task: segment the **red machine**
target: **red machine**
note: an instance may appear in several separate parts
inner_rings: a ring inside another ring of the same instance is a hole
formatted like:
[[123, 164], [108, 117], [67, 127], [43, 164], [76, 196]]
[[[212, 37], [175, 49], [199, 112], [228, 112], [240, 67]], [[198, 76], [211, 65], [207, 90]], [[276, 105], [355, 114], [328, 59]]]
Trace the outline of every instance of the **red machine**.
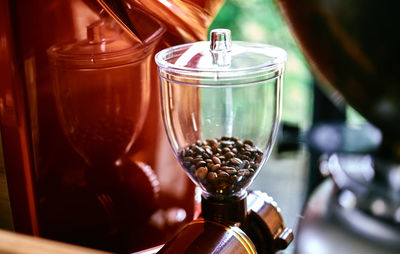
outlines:
[[122, 252], [131, 252], [160, 244], [173, 235], [180, 226], [193, 219], [195, 211], [194, 187], [181, 170], [174, 170], [178, 166], [168, 145], [161, 122], [159, 99], [158, 76], [153, 58], [154, 53], [167, 46], [206, 38], [206, 30], [223, 1], [202, 0], [166, 2], [158, 1], [124, 1], [124, 15], [134, 23], [141, 41], [134, 41], [105, 11], [96, 0], [39, 1], [1, 1], [0, 6], [0, 111], [1, 143], [8, 189], [9, 202], [6, 213], [12, 211], [12, 223], [8, 223], [8, 228], [21, 232], [106, 250]]

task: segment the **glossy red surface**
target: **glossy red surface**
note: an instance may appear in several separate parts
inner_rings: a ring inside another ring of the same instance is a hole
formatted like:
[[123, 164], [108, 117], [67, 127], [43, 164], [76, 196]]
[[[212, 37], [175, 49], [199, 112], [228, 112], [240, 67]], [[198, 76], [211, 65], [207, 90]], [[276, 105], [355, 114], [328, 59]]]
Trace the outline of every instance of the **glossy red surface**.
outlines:
[[0, 82], [0, 125], [5, 167], [10, 170], [6, 170], [10, 199], [14, 202], [11, 202], [11, 208], [13, 212], [13, 222], [14, 228], [20, 232], [31, 234], [38, 234], [38, 227], [33, 185], [32, 180], [32, 171], [27, 121], [26, 102], [24, 101], [25, 95], [23, 88], [23, 83], [20, 66], [17, 60], [18, 55], [15, 51], [15, 41], [11, 27], [11, 16], [8, 1], [1, 2], [0, 15]]
[[[163, 129], [159, 104], [158, 77], [153, 59], [154, 53], [168, 45], [206, 37], [206, 25], [200, 28], [190, 27], [185, 22], [184, 30], [197, 35], [188, 38], [185, 33], [180, 34], [175, 30], [168, 30], [159, 38], [161, 42], [143, 50], [137, 60], [130, 62], [114, 62], [109, 66], [79, 67], [67, 64], [61, 67], [50, 64], [47, 51], [51, 46], [72, 44], [85, 40], [87, 36], [87, 27], [106, 15], [97, 13], [100, 9], [95, 1], [72, 0], [68, 1], [6, 1], [1, 3], [0, 31], [1, 101], [1, 126], [8, 182], [16, 231], [39, 235], [48, 238], [114, 251], [128, 252], [142, 249], [162, 243], [182, 225], [194, 217], [194, 187], [174, 158]], [[139, 11], [132, 7], [128, 12], [141, 26], [142, 33], [150, 37], [159, 26], [152, 16]], [[211, 6], [219, 6], [219, 2], [201, 1], [201, 9], [193, 5], [189, 9], [210, 22], [215, 12], [208, 12]], [[194, 4], [190, 1], [178, 2], [181, 6]], [[158, 6], [166, 13], [173, 13], [165, 6]], [[163, 18], [162, 23], [168, 23], [168, 18]], [[87, 55], [88, 59], [101, 60]], [[105, 48], [106, 53], [112, 48]], [[150, 24], [149, 29], [143, 26]]]

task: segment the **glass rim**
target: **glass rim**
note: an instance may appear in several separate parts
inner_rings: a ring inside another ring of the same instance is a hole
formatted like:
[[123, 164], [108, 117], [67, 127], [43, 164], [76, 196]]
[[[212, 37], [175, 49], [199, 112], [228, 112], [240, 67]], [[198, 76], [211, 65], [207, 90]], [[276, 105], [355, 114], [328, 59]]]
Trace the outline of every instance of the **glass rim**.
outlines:
[[110, 52], [102, 52], [95, 54], [91, 52], [75, 54], [70, 54], [63, 52], [59, 52], [60, 49], [78, 43], [86, 42], [86, 40], [78, 41], [70, 41], [66, 43], [57, 43], [49, 47], [46, 51], [51, 64], [57, 66], [63, 66], [64, 68], [71, 69], [81, 68], [85, 69], [96, 69], [100, 67], [110, 67], [122, 65], [126, 65], [139, 62], [151, 55], [152, 52], [165, 32], [166, 32], [166, 28], [161, 22], [157, 21], [159, 27], [148, 37], [140, 43], [135, 43], [131, 46], [118, 51]]
[[275, 77], [279, 76], [283, 70], [287, 59], [287, 54], [285, 50], [279, 47], [271, 45], [251, 42], [235, 41], [231, 42], [233, 47], [243, 47], [251, 49], [256, 49], [267, 52], [274, 52], [274, 55], [263, 54], [266, 56], [271, 57], [271, 60], [261, 64], [250, 66], [230, 68], [214, 66], [205, 68], [198, 68], [183, 66], [179, 66], [175, 64], [168, 62], [168, 60], [173, 55], [173, 53], [196, 44], [205, 47], [209, 46], [209, 41], [199, 41], [201, 42], [188, 43], [175, 46], [162, 50], [155, 55], [155, 61], [158, 67], [159, 73], [160, 76], [172, 80], [186, 79], [190, 84], [190, 81], [214, 81], [210, 83], [218, 83], [237, 80], [238, 82], [242, 82], [248, 78], [250, 83], [259, 80], [271, 79], [271, 74], [276, 74]]

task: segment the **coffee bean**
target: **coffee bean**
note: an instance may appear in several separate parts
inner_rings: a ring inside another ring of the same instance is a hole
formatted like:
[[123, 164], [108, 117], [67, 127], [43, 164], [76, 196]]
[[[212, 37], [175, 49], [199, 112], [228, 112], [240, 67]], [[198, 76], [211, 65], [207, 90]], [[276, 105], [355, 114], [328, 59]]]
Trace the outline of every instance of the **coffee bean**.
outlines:
[[211, 183], [213, 183], [217, 181], [217, 177], [218, 177], [216, 173], [214, 172], [209, 172], [207, 175], [207, 181]]
[[196, 157], [196, 158], [192, 160], [193, 165], [194, 164], [197, 164], [198, 162], [203, 160], [202, 157]]
[[227, 141], [221, 141], [221, 145], [224, 146], [230, 146], [234, 144], [234, 142], [232, 141], [225, 140]]
[[193, 157], [184, 157], [183, 160], [185, 162], [192, 162], [193, 161]]
[[203, 154], [202, 152], [202, 156], [204, 159], [211, 158], [211, 157], [208, 153], [204, 152]]
[[222, 153], [224, 153], [224, 154], [228, 152], [231, 152], [231, 149], [227, 147], [225, 147], [222, 149]]
[[206, 162], [204, 161], [200, 161], [196, 163], [196, 167], [202, 167], [206, 166]]
[[245, 156], [247, 157], [250, 158], [252, 154], [251, 153], [251, 152], [246, 151], [242, 153], [244, 157]]
[[213, 156], [213, 153], [211, 149], [212, 148], [205, 148], [206, 153], [211, 156], [212, 154]]
[[247, 144], [245, 144], [245, 150], [251, 153], [256, 151], [253, 147]]
[[244, 141], [244, 144], [249, 144], [247, 145], [253, 146], [253, 142], [252, 141], [247, 139], [247, 140]]
[[221, 161], [218, 157], [214, 156], [213, 155], [212, 160], [215, 164], [220, 164], [221, 162]]
[[247, 160], [243, 160], [243, 161], [239, 166], [240, 169], [247, 168], [248, 168], [249, 164], [249, 161]]
[[195, 175], [197, 175], [195, 176], [201, 179], [203, 179], [207, 176], [208, 172], [208, 169], [204, 167], [199, 167], [196, 171]]
[[222, 166], [220, 169], [224, 171], [225, 171], [230, 167], [225, 166]]
[[201, 154], [205, 152], [204, 149], [199, 146], [195, 146], [195, 148], [193, 149], [197, 154]]
[[241, 169], [237, 172], [239, 176], [240, 175], [244, 175], [248, 174], [249, 170], [247, 169]]
[[242, 187], [246, 185], [259, 166], [263, 158], [263, 154], [261, 150], [253, 145], [252, 140], [242, 140], [235, 137], [224, 136], [218, 139], [197, 140], [195, 143], [184, 148], [178, 153], [183, 165], [191, 175], [197, 178], [209, 192], [225, 195], [229, 195], [233, 192], [240, 191]]
[[230, 161], [232, 163], [235, 165], [240, 165], [242, 162], [243, 161], [238, 158], [231, 158]]
[[218, 143], [219, 142], [215, 139], [207, 139], [206, 142], [211, 146], [212, 146]]
[[215, 154], [221, 154], [222, 153], [222, 149], [218, 148], [217, 148], [215, 152], [217, 153]]
[[221, 164], [216, 164], [212, 166], [211, 171], [215, 171], [219, 170], [221, 166], [219, 165]]
[[229, 159], [234, 157], [235, 156], [234, 153], [230, 152], [228, 152], [224, 155], [226, 159]]
[[229, 179], [229, 174], [227, 172], [221, 171], [223, 172], [218, 173], [218, 177], [221, 181], [225, 181]]
[[231, 169], [227, 169], [226, 172], [231, 175], [233, 175], [237, 173], [237, 170], [233, 168], [229, 168]]

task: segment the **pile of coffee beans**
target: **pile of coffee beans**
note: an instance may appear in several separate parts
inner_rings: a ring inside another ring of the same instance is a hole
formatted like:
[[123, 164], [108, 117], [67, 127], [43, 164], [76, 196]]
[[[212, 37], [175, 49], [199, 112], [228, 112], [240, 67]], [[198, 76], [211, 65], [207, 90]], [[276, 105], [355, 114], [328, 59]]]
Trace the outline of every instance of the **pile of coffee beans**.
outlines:
[[235, 137], [227, 137], [223, 137], [214, 139], [208, 139], [204, 141], [199, 140], [194, 144], [188, 146], [182, 149], [179, 154], [180, 159], [183, 165], [193, 177], [197, 179], [202, 186], [209, 192], [217, 194], [228, 195], [241, 190], [244, 185], [246, 185], [252, 176], [259, 167], [263, 157], [263, 152], [253, 144], [252, 140], [242, 140]]
[[89, 121], [87, 124], [73, 125], [73, 132], [68, 134], [72, 142], [75, 149], [76, 149], [88, 159], [93, 162], [95, 162], [99, 165], [107, 165], [111, 163], [114, 164], [117, 159], [123, 155], [127, 147], [132, 140], [135, 126], [135, 121], [125, 118], [112, 116], [114, 117], [110, 117]]

